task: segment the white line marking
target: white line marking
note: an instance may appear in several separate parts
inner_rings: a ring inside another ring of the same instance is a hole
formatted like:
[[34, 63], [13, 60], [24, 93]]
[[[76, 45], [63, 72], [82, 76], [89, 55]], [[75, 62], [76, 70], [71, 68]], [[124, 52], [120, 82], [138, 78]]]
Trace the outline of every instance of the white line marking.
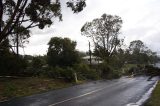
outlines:
[[[89, 95], [102, 90], [108, 87], [109, 86], [106, 87], [105, 87], [92, 91], [78, 96], [67, 99], [59, 102], [54, 103], [50, 105], [47, 106], [54, 106], [68, 101], [82, 97]], [[114, 86], [112, 84], [110, 86]], [[118, 84], [120, 83], [115, 83]]]
[[105, 88], [98, 89], [84, 94], [71, 98], [58, 102], [57, 102], [53, 104], [47, 106], [54, 106], [68, 101], [82, 97], [92, 94], [101, 90], [105, 89], [107, 87], [103, 87]]

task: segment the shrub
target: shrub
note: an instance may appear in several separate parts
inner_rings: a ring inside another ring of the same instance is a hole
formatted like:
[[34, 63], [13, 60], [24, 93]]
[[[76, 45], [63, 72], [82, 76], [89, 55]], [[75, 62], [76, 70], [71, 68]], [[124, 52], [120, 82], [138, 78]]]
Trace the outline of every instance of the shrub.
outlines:
[[59, 79], [63, 79], [67, 81], [73, 81], [74, 79], [73, 73], [74, 73], [72, 68], [70, 67], [62, 68], [58, 66], [54, 67], [47, 67], [49, 68], [45, 71], [45, 75], [46, 75], [51, 78]]
[[45, 73], [45, 75], [51, 78], [57, 78], [55, 79], [60, 78], [60, 73], [63, 69], [59, 67], [54, 67], [56, 68], [52, 67], [48, 67], [44, 70], [46, 70]]
[[14, 54], [8, 51], [0, 51], [0, 69], [1, 67], [0, 72], [0, 74], [3, 75], [19, 75], [23, 72], [23, 68], [24, 70], [27, 66], [27, 63], [25, 59], [21, 56], [18, 57]]
[[34, 76], [35, 77], [40, 76], [44, 74], [45, 76], [45, 70], [41, 68], [37, 68], [29, 67], [25, 69], [21, 74], [21, 76], [30, 77]]
[[106, 63], [104, 63], [100, 65], [101, 75], [102, 78], [106, 79], [119, 78], [121, 74], [122, 73], [118, 70], [113, 69], [111, 66]]
[[88, 65], [84, 64], [78, 64], [74, 65], [74, 68], [77, 74], [79, 80], [80, 79], [93, 79], [91, 80], [99, 79], [99, 75], [97, 71], [88, 67]]
[[160, 69], [151, 65], [146, 65], [145, 68], [145, 72], [147, 75], [156, 76], [160, 75]]
[[67, 67], [67, 68], [62, 70], [61, 73], [60, 73], [62, 77], [65, 77], [63, 78], [67, 81], [73, 81], [74, 79], [74, 72], [72, 68], [71, 67]]

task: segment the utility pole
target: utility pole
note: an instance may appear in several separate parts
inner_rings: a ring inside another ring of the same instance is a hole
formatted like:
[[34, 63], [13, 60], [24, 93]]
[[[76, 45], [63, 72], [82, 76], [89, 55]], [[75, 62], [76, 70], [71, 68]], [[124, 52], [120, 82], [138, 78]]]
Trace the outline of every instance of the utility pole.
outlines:
[[91, 53], [90, 42], [89, 43], [89, 50], [90, 62], [90, 67], [91, 65], [91, 61], [92, 63], [91, 57]]

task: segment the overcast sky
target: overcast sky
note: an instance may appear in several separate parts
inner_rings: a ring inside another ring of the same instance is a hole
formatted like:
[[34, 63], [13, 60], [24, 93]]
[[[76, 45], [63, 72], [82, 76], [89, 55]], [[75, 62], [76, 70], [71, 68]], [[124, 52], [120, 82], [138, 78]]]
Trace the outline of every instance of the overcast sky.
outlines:
[[70, 9], [66, 7], [65, 0], [60, 0], [64, 2], [62, 2], [62, 7], [63, 21], [61, 22], [55, 21], [53, 25], [50, 28], [46, 28], [42, 30], [37, 29], [39, 28], [35, 28], [32, 31], [31, 35], [32, 35], [29, 39], [29, 44], [25, 44], [24, 53], [22, 49], [21, 50], [21, 54], [40, 55], [46, 54], [47, 52], [48, 47], [47, 43], [48, 43], [51, 37], [56, 37], [54, 36], [63, 37], [68, 37], [72, 40], [78, 41], [77, 42], [77, 49], [81, 51], [87, 51], [88, 49], [88, 40], [92, 41], [91, 40], [81, 35], [80, 29], [87, 21], [91, 21], [95, 18], [99, 18], [102, 14], [107, 13], [105, 14], [117, 15], [121, 17], [123, 21], [123, 23], [120, 36], [124, 38], [126, 46], [127, 45], [129, 45], [129, 42], [135, 40], [142, 40], [148, 47], [157, 52], [160, 52], [160, 4], [160, 0], [87, 0], [86, 3], [87, 5], [85, 9], [81, 12], [77, 14], [73, 14], [71, 10]]

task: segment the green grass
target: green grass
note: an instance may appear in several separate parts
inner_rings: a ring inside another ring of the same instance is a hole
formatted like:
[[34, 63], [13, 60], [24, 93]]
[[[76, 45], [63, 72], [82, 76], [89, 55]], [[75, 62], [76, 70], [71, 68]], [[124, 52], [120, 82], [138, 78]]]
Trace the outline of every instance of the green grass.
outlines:
[[147, 102], [144, 106], [160, 106], [160, 81], [159, 81], [151, 96]]
[[16, 97], [25, 96], [35, 94], [40, 92], [44, 92], [50, 90], [62, 88], [68, 87], [73, 85], [73, 83], [68, 83], [62, 80], [58, 80], [46, 78], [22, 78], [16, 79], [6, 78], [4, 79], [0, 79], [0, 101], [8, 100], [8, 99]]

